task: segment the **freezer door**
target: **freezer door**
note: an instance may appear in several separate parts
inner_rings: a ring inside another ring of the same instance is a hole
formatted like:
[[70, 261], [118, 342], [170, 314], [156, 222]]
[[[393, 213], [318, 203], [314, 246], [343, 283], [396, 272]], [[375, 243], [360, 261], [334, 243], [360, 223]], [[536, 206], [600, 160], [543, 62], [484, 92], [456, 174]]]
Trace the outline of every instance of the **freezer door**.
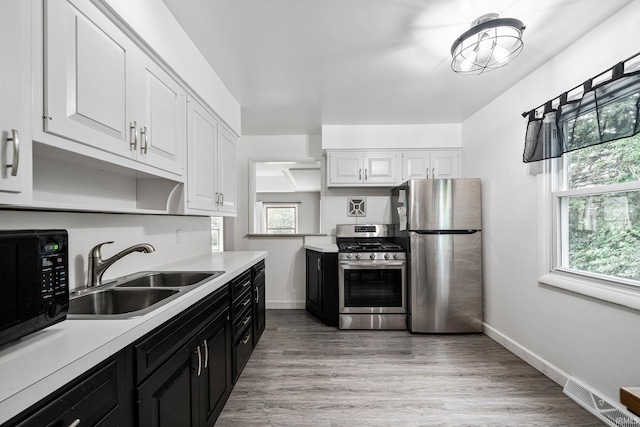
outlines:
[[412, 332], [425, 333], [455, 333], [482, 332], [482, 276], [481, 253], [481, 231], [468, 234], [420, 234], [413, 232], [409, 233], [410, 247], [410, 283], [409, 328]]
[[436, 179], [432, 180], [408, 180], [407, 203], [407, 230], [481, 230], [481, 183], [479, 179]]

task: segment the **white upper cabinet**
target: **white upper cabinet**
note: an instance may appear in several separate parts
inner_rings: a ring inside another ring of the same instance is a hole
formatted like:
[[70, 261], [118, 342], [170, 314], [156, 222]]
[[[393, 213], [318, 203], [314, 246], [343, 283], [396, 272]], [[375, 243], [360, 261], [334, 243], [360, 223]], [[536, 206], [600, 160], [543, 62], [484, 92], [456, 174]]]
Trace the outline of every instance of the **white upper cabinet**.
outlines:
[[188, 153], [187, 212], [202, 213], [213, 215], [228, 215], [237, 213], [236, 190], [236, 138], [221, 125], [210, 112], [194, 99], [190, 99], [188, 105]]
[[30, 2], [19, 0], [3, 0], [0, 4], [0, 13], [3, 23], [0, 27], [0, 203], [28, 203], [30, 196], [31, 152], [30, 112], [31, 88], [30, 58], [31, 52], [30, 39]]
[[143, 72], [142, 79], [143, 83], [141, 92], [135, 99], [142, 102], [143, 110], [138, 112], [137, 116], [145, 118], [143, 122], [137, 122], [139, 139], [138, 144], [138, 159], [151, 165], [179, 175], [183, 175], [183, 160], [185, 148], [186, 122], [186, 94], [176, 81], [172, 78], [150, 59], [144, 57], [146, 64], [139, 69]]
[[392, 186], [400, 183], [398, 171], [398, 163], [399, 155], [395, 152], [368, 152], [330, 151], [328, 154], [328, 186]]
[[218, 167], [217, 187], [220, 194], [220, 201], [218, 205], [218, 211], [228, 213], [237, 213], [237, 193], [236, 162], [236, 139], [231, 133], [221, 126], [218, 126], [218, 153], [217, 153]]
[[121, 30], [90, 2], [81, 0], [45, 1], [45, 32], [44, 131], [82, 143], [119, 156], [135, 160], [180, 176], [183, 172], [183, 155], [185, 148], [186, 103], [184, 90], [150, 58]]
[[458, 178], [460, 173], [460, 155], [459, 150], [412, 150], [412, 151], [402, 151], [402, 182], [411, 179]]

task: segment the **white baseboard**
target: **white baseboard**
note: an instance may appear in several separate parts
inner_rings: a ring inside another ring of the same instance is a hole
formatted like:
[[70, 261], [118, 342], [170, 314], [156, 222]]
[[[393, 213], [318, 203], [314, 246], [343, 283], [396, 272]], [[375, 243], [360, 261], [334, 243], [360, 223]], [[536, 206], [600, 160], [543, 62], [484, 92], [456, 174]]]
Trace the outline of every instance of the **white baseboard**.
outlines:
[[483, 325], [485, 334], [504, 347], [549, 378], [561, 386], [564, 387], [567, 382], [569, 375], [543, 358], [496, 329], [485, 323]]
[[269, 309], [305, 309], [306, 305], [306, 301], [266, 301], [266, 308]]

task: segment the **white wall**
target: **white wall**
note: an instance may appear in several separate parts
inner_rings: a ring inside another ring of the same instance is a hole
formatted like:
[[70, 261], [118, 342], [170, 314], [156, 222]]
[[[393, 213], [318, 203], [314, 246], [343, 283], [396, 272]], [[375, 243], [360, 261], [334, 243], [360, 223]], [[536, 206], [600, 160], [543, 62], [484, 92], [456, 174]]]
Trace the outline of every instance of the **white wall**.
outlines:
[[[610, 67], [637, 52], [640, 29], [636, 19], [640, 14], [640, 1], [636, 0], [463, 123], [463, 175], [469, 177], [481, 177], [483, 182], [483, 246], [485, 294], [484, 319], [489, 331], [504, 335], [505, 341], [524, 347], [528, 357], [542, 361], [538, 367], [561, 383], [565, 374], [575, 378], [607, 396], [612, 402], [618, 402], [619, 387], [640, 384], [640, 371], [637, 367], [640, 342], [637, 338], [640, 327], [640, 313], [608, 303], [538, 284], [537, 257], [539, 235], [537, 209], [538, 183], [536, 177], [529, 175], [522, 158], [526, 121], [520, 115]], [[517, 67], [517, 60], [510, 66]]]
[[404, 149], [449, 148], [460, 147], [462, 143], [461, 125], [457, 123], [449, 124], [421, 124], [399, 125], [322, 125], [322, 149], [372, 149], [379, 148], [386, 149], [396, 148]]
[[[151, 243], [157, 251], [148, 254], [140, 253], [133, 253], [119, 260], [106, 270], [103, 278], [107, 280], [143, 270], [154, 269], [162, 269], [163, 264], [211, 251], [210, 234], [210, 217], [192, 217], [109, 214], [22, 211], [0, 211], [0, 229], [67, 229], [69, 237], [69, 253], [70, 289], [85, 285], [87, 272], [87, 255], [92, 247], [99, 243], [114, 240], [113, 244], [103, 246], [102, 254], [105, 259], [130, 246], [139, 243]], [[177, 243], [177, 229], [181, 230], [182, 244]]]
[[248, 182], [249, 176], [249, 160], [303, 160], [322, 157], [320, 135], [271, 135], [269, 136], [246, 136], [239, 138], [237, 156], [238, 217], [225, 222], [226, 249], [237, 250], [263, 250], [269, 252], [266, 262], [267, 271], [266, 282], [266, 296], [267, 308], [305, 308], [305, 262], [303, 244], [303, 237], [247, 237], [249, 230]]
[[106, 4], [111, 8], [189, 85], [227, 124], [237, 134], [241, 134], [241, 112], [239, 104], [172, 14], [162, 0], [96, 0]]
[[320, 221], [320, 192], [287, 192], [285, 193], [257, 193], [257, 201], [270, 202], [286, 202], [299, 203], [298, 208], [298, 233], [318, 233]]

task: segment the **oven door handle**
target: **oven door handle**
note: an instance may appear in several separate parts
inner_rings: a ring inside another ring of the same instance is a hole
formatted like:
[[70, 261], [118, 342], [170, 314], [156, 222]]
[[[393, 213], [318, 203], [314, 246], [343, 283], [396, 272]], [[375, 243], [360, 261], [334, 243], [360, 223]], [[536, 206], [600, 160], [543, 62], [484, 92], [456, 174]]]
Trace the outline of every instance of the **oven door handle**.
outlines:
[[364, 262], [340, 262], [340, 265], [345, 266], [352, 266], [366, 268], [373, 268], [378, 267], [383, 268], [391, 266], [404, 266], [407, 264], [404, 262], [390, 262], [386, 261], [374, 262]]

